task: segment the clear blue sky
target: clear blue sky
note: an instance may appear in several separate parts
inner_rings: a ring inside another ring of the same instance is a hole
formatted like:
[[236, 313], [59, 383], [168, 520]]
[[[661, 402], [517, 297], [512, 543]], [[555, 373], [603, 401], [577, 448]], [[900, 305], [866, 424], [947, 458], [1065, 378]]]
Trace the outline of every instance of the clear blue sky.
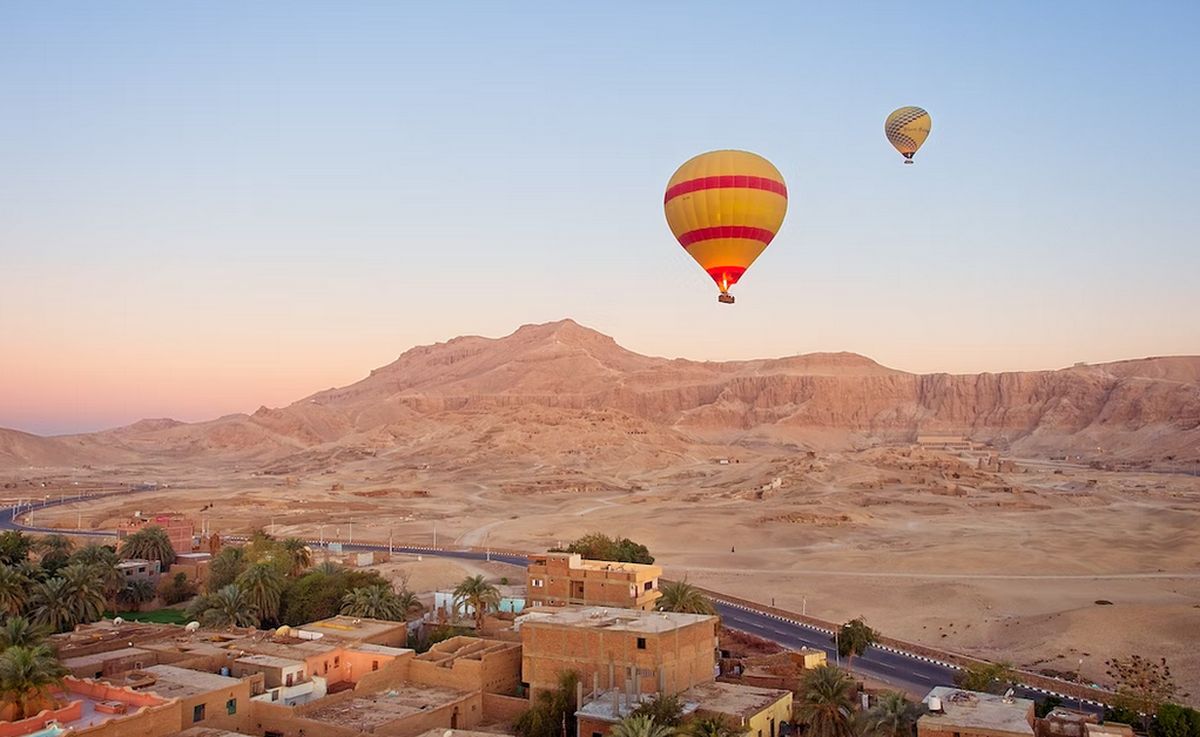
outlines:
[[[301, 3], [5, 2], [0, 14], [0, 425], [51, 433], [108, 426], [153, 414], [195, 419], [289, 402], [313, 390], [352, 381], [411, 346], [468, 333], [500, 335], [523, 323], [571, 316], [644, 353], [718, 359], [849, 349], [910, 371], [1009, 370], [1166, 353], [1200, 353], [1200, 209], [1197, 205], [1200, 3], [794, 3]], [[777, 239], [738, 286], [736, 307], [717, 305], [711, 282], [671, 238], [660, 209], [664, 183], [692, 154], [715, 148], [747, 148], [771, 158], [788, 180], [791, 210]], [[903, 166], [881, 132], [886, 113], [910, 103], [931, 111], [934, 129], [915, 166]]]

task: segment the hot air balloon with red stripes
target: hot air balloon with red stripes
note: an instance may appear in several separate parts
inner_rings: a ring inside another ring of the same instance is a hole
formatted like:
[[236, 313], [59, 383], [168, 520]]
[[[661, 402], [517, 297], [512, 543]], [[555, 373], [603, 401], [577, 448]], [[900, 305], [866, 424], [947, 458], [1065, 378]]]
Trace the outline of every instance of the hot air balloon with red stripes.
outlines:
[[734, 298], [728, 291], [770, 243], [781, 226], [787, 210], [787, 189], [781, 173], [766, 159], [753, 153], [736, 150], [719, 150], [698, 155], [680, 166], [668, 183], [664, 203], [667, 222], [676, 239], [712, 278], [720, 290], [718, 302], [734, 304]]

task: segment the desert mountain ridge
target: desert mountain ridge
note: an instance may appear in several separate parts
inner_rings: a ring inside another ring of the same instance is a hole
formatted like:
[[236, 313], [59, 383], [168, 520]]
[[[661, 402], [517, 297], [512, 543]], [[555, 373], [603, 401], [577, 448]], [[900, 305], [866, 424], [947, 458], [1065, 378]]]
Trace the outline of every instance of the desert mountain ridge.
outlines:
[[289, 405], [195, 423], [155, 418], [96, 433], [50, 437], [0, 429], [0, 467], [132, 464], [164, 457], [203, 464], [235, 462], [265, 469], [320, 469], [369, 458], [401, 463], [455, 451], [461, 461], [520, 457], [551, 463], [689, 452], [703, 445], [747, 445], [834, 450], [913, 440], [918, 433], [954, 433], [1030, 456], [1069, 454], [1157, 462], [1200, 456], [1200, 356], [1155, 357], [1040, 371], [969, 374], [916, 374], [889, 368], [855, 353], [814, 353], [781, 358], [719, 362], [649, 357], [627, 350], [610, 337], [568, 320], [523, 326], [501, 339], [470, 336], [413, 348], [354, 384], [318, 392]]

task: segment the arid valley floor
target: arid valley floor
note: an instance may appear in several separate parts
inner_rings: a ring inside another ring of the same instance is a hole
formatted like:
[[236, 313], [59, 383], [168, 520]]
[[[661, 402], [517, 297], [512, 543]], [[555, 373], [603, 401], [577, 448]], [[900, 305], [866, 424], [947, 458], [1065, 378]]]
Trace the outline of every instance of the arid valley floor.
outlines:
[[[504, 338], [467, 337], [412, 349], [354, 385], [322, 391], [289, 405], [192, 424], [156, 419], [101, 433], [46, 438], [0, 429], [0, 495], [12, 500], [155, 482], [160, 490], [63, 506], [40, 514], [37, 524], [110, 530], [134, 512], [183, 512], [214, 531], [235, 535], [259, 527], [313, 539], [432, 544], [452, 544], [536, 551], [596, 530], [646, 543], [669, 574], [727, 593], [837, 621], [860, 615], [886, 635], [1059, 673], [1106, 684], [1104, 660], [1136, 653], [1168, 659], [1184, 690], [1200, 695], [1200, 442], [1200, 356], [1153, 358], [1048, 371], [969, 375], [903, 373], [854, 354], [815, 354], [757, 361], [718, 363], [653, 358], [626, 351], [610, 338], [568, 321], [523, 327]], [[413, 580], [453, 584], [457, 564], [426, 559], [406, 567]], [[923, 432], [970, 436], [974, 450], [925, 449], [914, 442]]]
[[[109, 529], [136, 511], [181, 511], [227, 534], [268, 527], [278, 534], [344, 540], [430, 544], [436, 527], [438, 542], [536, 551], [590, 531], [615, 532], [646, 543], [670, 575], [739, 596], [839, 621], [859, 615], [892, 636], [1016, 663], [1033, 670], [1073, 673], [1081, 658], [1083, 679], [1104, 683], [1105, 658], [1133, 653], [1167, 657], [1185, 689], [1200, 693], [1200, 485], [1200, 479], [1182, 474], [1109, 472], [1045, 463], [1020, 463], [1008, 473], [976, 470], [977, 461], [946, 452], [889, 448], [850, 453], [780, 456], [738, 451], [727, 466], [712, 458], [687, 458], [653, 473], [613, 474], [605, 484], [582, 484], [527, 468], [458, 469], [415, 468], [374, 478], [367, 468], [293, 479], [250, 475], [215, 479], [208, 473], [182, 473], [166, 467], [121, 472], [91, 471], [12, 476], [8, 483], [53, 494], [154, 479], [171, 488], [118, 499], [86, 501], [46, 512], [37, 524]], [[426, 586], [449, 585], [462, 575], [457, 564], [427, 559], [403, 567]]]

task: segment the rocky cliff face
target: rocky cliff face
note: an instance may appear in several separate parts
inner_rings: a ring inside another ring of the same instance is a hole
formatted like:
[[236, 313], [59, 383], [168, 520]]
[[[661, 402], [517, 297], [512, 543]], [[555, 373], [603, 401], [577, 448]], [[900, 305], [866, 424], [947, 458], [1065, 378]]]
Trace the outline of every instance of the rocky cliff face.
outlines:
[[[658, 446], [675, 448], [690, 443], [767, 442], [831, 449], [913, 439], [917, 433], [957, 433], [1033, 455], [1064, 453], [1159, 461], [1170, 456], [1200, 456], [1200, 357], [1153, 358], [1060, 370], [971, 375], [913, 374], [890, 369], [854, 353], [816, 354], [778, 359], [721, 363], [653, 358], [626, 351], [608, 337], [569, 321], [523, 327], [502, 339], [467, 337], [413, 349], [353, 385], [317, 393], [288, 406], [196, 424], [149, 420], [117, 430], [70, 438], [0, 437], [0, 465], [70, 458], [73, 447], [92, 463], [107, 450], [115, 461], [152, 453], [183, 457], [234, 457], [267, 461], [306, 453], [321, 458], [338, 458], [340, 448], [360, 453], [419, 453], [428, 440], [467, 427], [493, 445], [508, 443], [525, 455], [537, 457], [539, 445], [569, 447], [572, 432], [579, 443], [609, 448], [617, 458], [634, 439], [644, 446], [651, 434]], [[523, 442], [508, 430], [515, 423], [528, 430], [540, 424], [562, 425], [553, 439], [530, 432]]]

